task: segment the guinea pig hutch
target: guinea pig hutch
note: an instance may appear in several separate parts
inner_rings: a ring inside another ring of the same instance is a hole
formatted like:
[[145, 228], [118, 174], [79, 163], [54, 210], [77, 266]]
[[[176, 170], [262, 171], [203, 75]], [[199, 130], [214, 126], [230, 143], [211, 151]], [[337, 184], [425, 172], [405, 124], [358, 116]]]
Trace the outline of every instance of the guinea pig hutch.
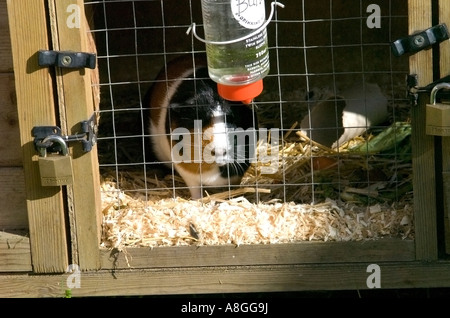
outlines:
[[[270, 68], [261, 94], [249, 105], [258, 122], [259, 138], [254, 159], [238, 185], [228, 184], [219, 188], [203, 186], [201, 199], [191, 200], [187, 184], [172, 168], [162, 168], [149, 152], [148, 105], [143, 100], [147, 91], [155, 84], [158, 73], [180, 55], [196, 56], [205, 52], [205, 45], [186, 31], [196, 22], [199, 35], [202, 31], [201, 1], [191, 0], [128, 0], [106, 1], [59, 0], [37, 1], [9, 0], [0, 2], [0, 46], [1, 150], [0, 197], [3, 203], [0, 213], [0, 295], [4, 297], [48, 297], [81, 296], [194, 294], [450, 287], [449, 238], [450, 148], [445, 119], [447, 86], [436, 92], [436, 106], [430, 101], [431, 89], [450, 74], [450, 47], [446, 27], [450, 22], [450, 2], [442, 0], [281, 1], [267, 27]], [[61, 182], [60, 173], [53, 170], [56, 185], [45, 185], [41, 163], [57, 156], [55, 165], [70, 176]], [[436, 109], [438, 119], [431, 123], [430, 107]], [[60, 136], [44, 143], [47, 135]], [[266, 0], [267, 15], [272, 5]]]

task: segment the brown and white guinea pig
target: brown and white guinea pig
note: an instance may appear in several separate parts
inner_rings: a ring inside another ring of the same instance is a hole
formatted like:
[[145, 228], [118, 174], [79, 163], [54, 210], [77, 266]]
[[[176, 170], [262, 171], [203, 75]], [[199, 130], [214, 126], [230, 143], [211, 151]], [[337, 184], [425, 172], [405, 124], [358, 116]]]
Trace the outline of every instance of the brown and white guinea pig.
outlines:
[[160, 73], [145, 99], [144, 107], [150, 106], [149, 130], [151, 145], [151, 150], [156, 159], [169, 167], [173, 167], [182, 178], [190, 190], [192, 200], [202, 198], [202, 186], [209, 186], [219, 187], [239, 184], [254, 157], [257, 139], [257, 118], [250, 105], [226, 100], [220, 97], [217, 91], [217, 84], [209, 78], [205, 56], [197, 56], [187, 55], [175, 59], [169, 62]]

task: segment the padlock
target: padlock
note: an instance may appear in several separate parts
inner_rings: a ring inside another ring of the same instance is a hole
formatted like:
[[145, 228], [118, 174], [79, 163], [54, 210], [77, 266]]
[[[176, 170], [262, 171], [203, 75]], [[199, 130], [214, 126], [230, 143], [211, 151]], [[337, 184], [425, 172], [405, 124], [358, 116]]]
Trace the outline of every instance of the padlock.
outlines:
[[436, 96], [438, 91], [442, 89], [450, 89], [450, 83], [439, 83], [431, 89], [430, 98], [430, 104], [426, 104], [426, 134], [430, 135], [441, 136], [450, 136], [450, 104], [436, 103]]
[[41, 186], [60, 186], [73, 184], [72, 165], [72, 159], [68, 152], [67, 144], [61, 136], [55, 135], [50, 135], [42, 140], [42, 144], [45, 144], [49, 142], [59, 144], [61, 149], [61, 154], [48, 154], [46, 148], [41, 148], [38, 160], [41, 182]]

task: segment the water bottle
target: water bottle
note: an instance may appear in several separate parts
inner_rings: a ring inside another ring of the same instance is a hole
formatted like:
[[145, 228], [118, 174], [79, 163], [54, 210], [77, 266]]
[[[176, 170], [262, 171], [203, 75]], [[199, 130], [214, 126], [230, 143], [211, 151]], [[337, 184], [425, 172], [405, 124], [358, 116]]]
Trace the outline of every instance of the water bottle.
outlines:
[[[265, 18], [265, 5], [264, 0], [201, 0], [203, 24], [205, 39], [208, 68], [210, 78], [218, 83], [218, 92], [223, 98], [234, 101], [241, 101], [248, 104], [263, 91], [263, 79], [269, 72], [270, 68], [268, 44], [266, 26], [270, 21], [273, 14], [273, 8], [275, 4], [280, 6], [284, 6], [277, 2], [273, 2], [271, 15], [267, 22]], [[194, 35], [199, 38], [195, 33], [195, 24], [194, 27]]]

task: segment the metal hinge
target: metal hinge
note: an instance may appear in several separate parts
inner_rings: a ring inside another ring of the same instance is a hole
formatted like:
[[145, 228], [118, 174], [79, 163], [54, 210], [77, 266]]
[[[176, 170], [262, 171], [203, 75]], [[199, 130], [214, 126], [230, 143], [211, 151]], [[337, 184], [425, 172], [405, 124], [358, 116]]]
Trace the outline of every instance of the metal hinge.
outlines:
[[58, 126], [37, 126], [32, 128], [32, 134], [35, 138], [34, 137], [34, 142], [36, 150], [45, 149], [49, 152], [62, 152], [61, 146], [57, 143], [51, 143], [45, 144], [42, 142], [46, 137], [51, 136], [59, 136], [63, 138], [66, 143], [75, 142], [82, 142], [83, 152], [90, 152], [97, 141], [97, 130], [98, 132], [97, 118], [94, 113], [89, 120], [81, 121], [80, 124], [80, 131], [76, 134], [67, 136], [63, 136], [61, 130]]
[[41, 50], [38, 52], [39, 66], [57, 66], [63, 68], [86, 68], [95, 69], [96, 65], [96, 55], [92, 53], [79, 52], [67, 51], [59, 51]]
[[429, 48], [433, 45], [441, 42], [445, 40], [449, 39], [449, 32], [447, 27], [445, 23], [431, 27], [431, 28], [425, 30], [397, 40], [391, 43], [391, 47], [392, 51], [395, 56], [400, 56], [407, 53], [415, 53], [425, 49]]

